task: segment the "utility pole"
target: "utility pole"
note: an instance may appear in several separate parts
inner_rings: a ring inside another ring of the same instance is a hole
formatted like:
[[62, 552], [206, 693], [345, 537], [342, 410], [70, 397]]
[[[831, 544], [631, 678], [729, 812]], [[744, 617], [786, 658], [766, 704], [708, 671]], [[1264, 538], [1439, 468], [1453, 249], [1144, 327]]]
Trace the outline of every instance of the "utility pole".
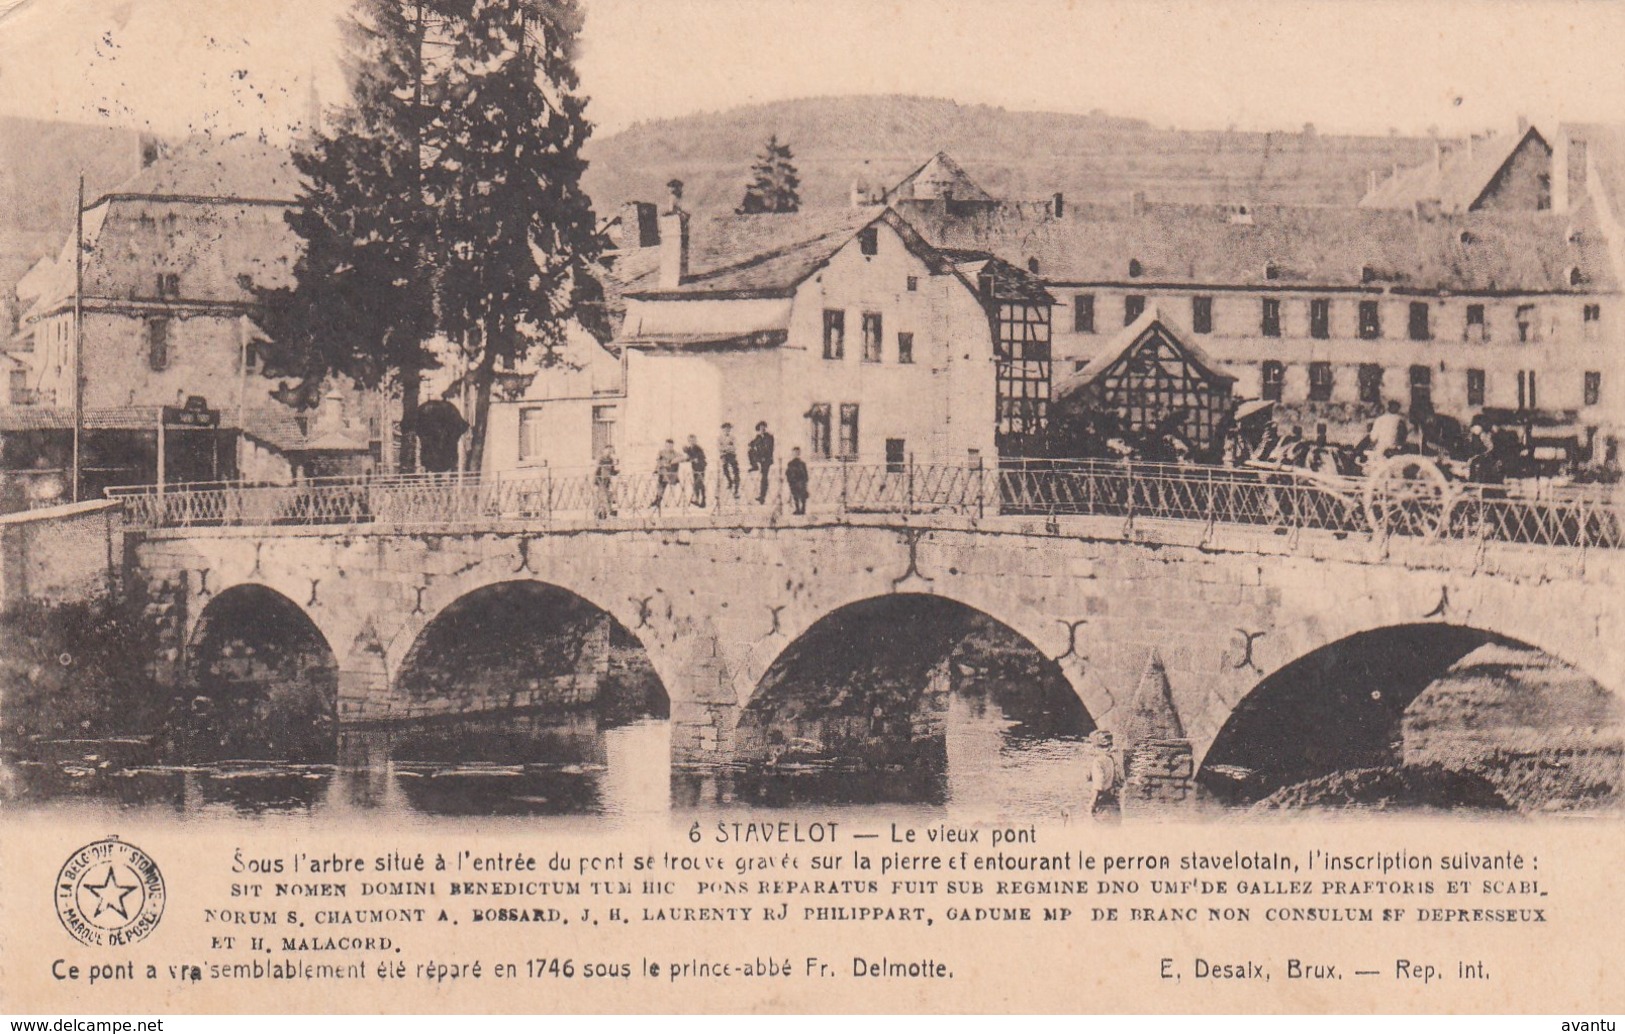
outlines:
[[73, 401], [73, 420], [71, 474], [71, 501], [78, 502], [81, 496], [81, 456], [84, 433], [84, 389], [83, 356], [84, 330], [83, 324], [84, 264], [84, 176], [81, 170], [78, 182], [76, 213], [74, 322]]

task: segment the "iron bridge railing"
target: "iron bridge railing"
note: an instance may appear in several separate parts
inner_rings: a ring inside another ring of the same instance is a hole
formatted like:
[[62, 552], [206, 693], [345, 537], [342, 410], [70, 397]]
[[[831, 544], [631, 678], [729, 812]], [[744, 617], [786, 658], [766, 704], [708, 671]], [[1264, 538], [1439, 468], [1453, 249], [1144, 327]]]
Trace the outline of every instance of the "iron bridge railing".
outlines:
[[[909, 514], [1097, 516], [1248, 526], [1282, 532], [1309, 530], [1354, 535], [1612, 549], [1625, 545], [1625, 517], [1611, 487], [1526, 483], [1483, 485], [1422, 476], [1351, 478], [1290, 469], [1255, 469], [1090, 460], [1042, 460], [983, 465], [833, 462], [810, 465], [806, 510], [813, 515]], [[611, 526], [657, 526], [683, 514], [745, 519], [787, 518], [794, 510], [779, 468], [766, 501], [755, 500], [759, 483], [747, 473], [737, 498], [711, 469], [705, 506], [697, 506], [693, 482], [686, 469], [678, 483], [661, 485], [655, 473], [602, 478], [590, 470], [551, 469], [493, 478], [451, 474], [318, 479], [292, 485], [226, 483], [112, 488], [107, 495], [122, 502], [130, 528], [325, 526], [445, 527], [496, 522], [599, 523]]]

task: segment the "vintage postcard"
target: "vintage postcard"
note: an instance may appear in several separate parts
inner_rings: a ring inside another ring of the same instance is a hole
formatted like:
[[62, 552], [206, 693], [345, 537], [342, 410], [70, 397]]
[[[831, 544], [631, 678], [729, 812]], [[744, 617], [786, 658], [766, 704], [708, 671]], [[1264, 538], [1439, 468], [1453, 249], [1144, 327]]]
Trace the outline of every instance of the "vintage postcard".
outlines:
[[0, 1011], [10, 1015], [658, 1012], [1557, 1013], [1584, 1019], [1625, 1010], [1616, 939], [1625, 895], [1625, 506], [1619, 489], [1625, 382], [1625, 5], [1557, 3], [1140, 3], [1123, 0], [0, 0]]

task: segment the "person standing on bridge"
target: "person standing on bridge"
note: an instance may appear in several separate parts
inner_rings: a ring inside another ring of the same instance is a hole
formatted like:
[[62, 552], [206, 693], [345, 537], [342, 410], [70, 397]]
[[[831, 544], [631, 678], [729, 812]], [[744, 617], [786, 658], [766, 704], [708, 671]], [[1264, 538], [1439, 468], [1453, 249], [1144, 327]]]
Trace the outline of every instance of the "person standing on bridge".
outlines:
[[695, 435], [690, 435], [683, 451], [686, 461], [690, 466], [692, 478], [692, 495], [691, 502], [693, 506], [703, 508], [706, 504], [706, 482], [707, 458]]
[[731, 423], [726, 422], [721, 425], [721, 431], [717, 445], [722, 478], [725, 486], [730, 490], [735, 500], [739, 499], [741, 478], [736, 444]]
[[786, 465], [784, 474], [792, 500], [795, 514], [805, 515], [808, 495], [809, 472], [806, 463], [801, 459], [800, 448], [792, 448], [791, 458]]
[[662, 506], [668, 486], [677, 486], [680, 482], [680, 470], [681, 458], [676, 450], [673, 439], [666, 439], [656, 459], [655, 472], [657, 483], [657, 489], [652, 508], [659, 510]]
[[774, 462], [774, 437], [769, 433], [767, 423], [763, 420], [756, 425], [756, 434], [749, 444], [747, 448], [750, 472], [760, 472], [760, 486], [757, 500], [759, 504], [764, 504], [770, 483], [771, 470]]
[[614, 483], [619, 471], [616, 455], [613, 446], [607, 444], [598, 458], [594, 476], [594, 482], [597, 499], [596, 516], [601, 519], [615, 516], [617, 512], [614, 494]]

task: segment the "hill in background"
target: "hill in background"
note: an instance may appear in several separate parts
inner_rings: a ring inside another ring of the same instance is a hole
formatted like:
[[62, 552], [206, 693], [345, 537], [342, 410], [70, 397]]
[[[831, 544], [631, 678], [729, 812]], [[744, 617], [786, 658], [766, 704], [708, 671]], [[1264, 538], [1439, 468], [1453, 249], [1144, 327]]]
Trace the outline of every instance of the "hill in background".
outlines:
[[1395, 165], [1414, 165], [1433, 157], [1434, 140], [1425, 137], [1321, 135], [1309, 127], [1295, 133], [1169, 130], [1096, 112], [1084, 115], [1018, 111], [908, 95], [793, 100], [637, 124], [626, 130], [589, 141], [586, 185], [602, 215], [612, 215], [625, 200], [662, 200], [671, 177], [682, 179], [691, 208], [728, 209], [738, 205], [751, 161], [771, 134], [792, 146], [806, 207], [847, 204], [854, 180], [889, 187], [939, 150], [947, 151], [993, 196], [1037, 200], [1059, 191], [1077, 200], [1122, 198], [1139, 189], [1154, 199], [1197, 202], [1273, 202], [1304, 204], [1353, 204], [1365, 193], [1369, 172], [1387, 176]]

